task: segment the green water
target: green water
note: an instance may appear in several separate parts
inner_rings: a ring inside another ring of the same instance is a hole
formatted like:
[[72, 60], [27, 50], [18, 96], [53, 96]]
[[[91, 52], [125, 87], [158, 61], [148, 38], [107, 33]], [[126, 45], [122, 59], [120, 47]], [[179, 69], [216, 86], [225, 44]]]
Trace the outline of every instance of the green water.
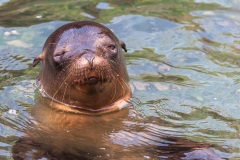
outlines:
[[[152, 135], [165, 134], [212, 145], [214, 150], [223, 158], [236, 159], [240, 158], [240, 28], [240, 0], [234, 0], [154, 0], [93, 1], [84, 0], [78, 1], [32, 1], [28, 0], [22, 1], [15, 0], [0, 4], [0, 103], [0, 159], [12, 159], [12, 147], [17, 140], [24, 135], [24, 129], [32, 118], [31, 111], [35, 106], [39, 94], [35, 84], [35, 80], [39, 71], [39, 67], [32, 68], [32, 61], [41, 51], [46, 38], [58, 27], [71, 21], [84, 20], [92, 20], [103, 24], [112, 29], [117, 36], [126, 43], [128, 51], [125, 55], [129, 76], [134, 93], [134, 107], [136, 114], [134, 122], [122, 121], [127, 125], [132, 126], [124, 130], [119, 130], [109, 136], [115, 144], [125, 146], [144, 146], [142, 142], [149, 144], [140, 133], [145, 134], [145, 138]], [[126, 142], [118, 139], [114, 135], [124, 134], [126, 136], [130, 134], [139, 133], [140, 140]], [[144, 131], [136, 132], [137, 127], [146, 127]], [[143, 156], [144, 160], [152, 157]]]

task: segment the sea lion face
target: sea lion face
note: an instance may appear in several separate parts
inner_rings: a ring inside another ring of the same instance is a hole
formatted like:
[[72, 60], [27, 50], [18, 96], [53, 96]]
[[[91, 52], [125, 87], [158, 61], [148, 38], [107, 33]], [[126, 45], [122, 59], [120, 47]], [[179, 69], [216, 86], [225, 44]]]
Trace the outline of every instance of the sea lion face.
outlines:
[[53, 99], [66, 104], [81, 108], [90, 109], [100, 109], [112, 104], [120, 99], [129, 98], [130, 92], [128, 75], [123, 57], [122, 48], [126, 51], [125, 44], [121, 41], [106, 27], [94, 22], [82, 21], [84, 22], [76, 22], [64, 25], [51, 34], [45, 43], [43, 53], [34, 60], [34, 66], [40, 61], [42, 61], [41, 66], [41, 71], [39, 77], [39, 81], [43, 90]]
[[73, 87], [77, 89], [77, 90], [88, 91], [94, 88], [101, 87], [112, 81], [113, 77], [114, 68], [111, 68], [111, 66], [116, 66], [120, 59], [120, 55], [118, 53], [119, 48], [116, 48], [117, 45], [110, 37], [103, 33], [97, 27], [85, 26], [80, 29], [70, 29], [64, 32], [56, 46], [55, 50], [53, 54], [53, 60], [57, 66], [60, 73], [58, 77], [64, 80], [66, 77], [65, 73], [61, 72], [63, 71], [67, 72], [68, 77], [68, 81], [71, 81]]

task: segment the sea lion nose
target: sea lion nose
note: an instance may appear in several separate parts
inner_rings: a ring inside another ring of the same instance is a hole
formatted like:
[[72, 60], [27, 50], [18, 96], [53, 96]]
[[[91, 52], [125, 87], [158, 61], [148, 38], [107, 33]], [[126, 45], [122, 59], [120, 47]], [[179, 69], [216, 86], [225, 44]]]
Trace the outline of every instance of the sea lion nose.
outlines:
[[86, 53], [88, 54], [84, 54], [83, 57], [88, 61], [90, 68], [91, 71], [93, 68], [93, 63], [95, 56], [91, 53]]

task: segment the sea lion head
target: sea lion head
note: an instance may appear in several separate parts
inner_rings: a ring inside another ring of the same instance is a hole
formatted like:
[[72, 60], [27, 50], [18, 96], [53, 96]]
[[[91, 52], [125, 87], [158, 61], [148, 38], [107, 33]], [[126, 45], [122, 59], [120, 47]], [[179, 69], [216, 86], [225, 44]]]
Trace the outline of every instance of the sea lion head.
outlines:
[[76, 110], [97, 111], [113, 105], [120, 107], [115, 103], [122, 100], [126, 100], [130, 97], [131, 93], [129, 85], [129, 80], [124, 59], [122, 50], [127, 51], [124, 43], [118, 39], [110, 29], [98, 23], [87, 21], [80, 21], [67, 24], [60, 27], [49, 36], [44, 45], [42, 53], [34, 59], [33, 66], [36, 66], [41, 60], [41, 70], [38, 79], [40, 89], [44, 91], [53, 101], [57, 101], [73, 108]]

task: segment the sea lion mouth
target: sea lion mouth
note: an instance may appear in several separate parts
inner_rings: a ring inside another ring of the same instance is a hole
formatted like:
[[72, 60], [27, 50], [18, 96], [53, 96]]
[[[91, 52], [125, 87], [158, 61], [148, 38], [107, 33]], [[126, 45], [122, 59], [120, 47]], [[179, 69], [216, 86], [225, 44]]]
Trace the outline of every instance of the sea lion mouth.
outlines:
[[94, 86], [100, 84], [106, 83], [108, 80], [109, 82], [109, 80], [96, 77], [91, 77], [81, 80], [74, 80], [74, 84], [78, 86], [89, 86], [87, 85], [91, 86]]

